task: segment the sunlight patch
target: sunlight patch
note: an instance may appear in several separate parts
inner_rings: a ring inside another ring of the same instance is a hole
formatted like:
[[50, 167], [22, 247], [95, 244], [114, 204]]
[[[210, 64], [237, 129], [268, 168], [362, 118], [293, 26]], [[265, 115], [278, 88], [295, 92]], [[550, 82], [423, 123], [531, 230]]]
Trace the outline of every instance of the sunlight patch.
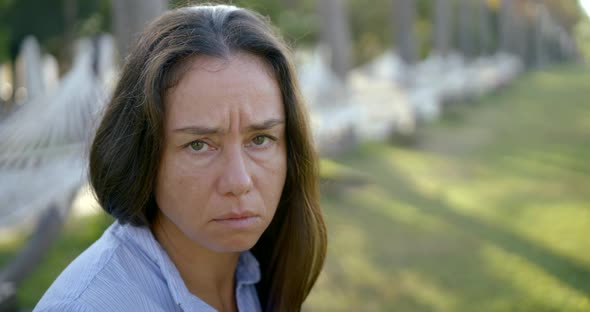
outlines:
[[549, 274], [535, 264], [520, 257], [509, 253], [493, 245], [487, 245], [481, 248], [482, 257], [485, 261], [491, 273], [498, 278], [503, 280], [511, 286], [520, 291], [525, 297], [521, 298], [521, 302], [533, 302], [540, 303], [545, 307], [551, 307], [557, 311], [581, 312], [590, 310], [590, 299], [581, 291], [570, 287]]

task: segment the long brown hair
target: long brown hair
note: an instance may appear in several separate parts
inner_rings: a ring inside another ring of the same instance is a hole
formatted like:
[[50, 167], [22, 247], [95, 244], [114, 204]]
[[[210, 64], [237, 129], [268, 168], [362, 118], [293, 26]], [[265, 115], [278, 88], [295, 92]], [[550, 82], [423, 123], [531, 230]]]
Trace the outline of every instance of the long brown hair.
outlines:
[[256, 288], [264, 311], [298, 311], [318, 277], [324, 262], [327, 245], [326, 231], [319, 203], [318, 176], [318, 161], [312, 142], [307, 115], [298, 87], [290, 51], [265, 18], [252, 11], [224, 5], [204, 5], [171, 10], [158, 18], [147, 27], [127, 57], [113, 97], [106, 109], [90, 150], [90, 180], [101, 206], [122, 223], [128, 223], [138, 226], [150, 226], [158, 209], [153, 196], [154, 182], [160, 163], [163, 134], [164, 94], [181, 79], [189, 58], [200, 55], [228, 58], [238, 52], [245, 52], [259, 57], [269, 65], [281, 89], [286, 121], [287, 155], [287, 176], [280, 202], [273, 220], [252, 250], [261, 265], [262, 277]]

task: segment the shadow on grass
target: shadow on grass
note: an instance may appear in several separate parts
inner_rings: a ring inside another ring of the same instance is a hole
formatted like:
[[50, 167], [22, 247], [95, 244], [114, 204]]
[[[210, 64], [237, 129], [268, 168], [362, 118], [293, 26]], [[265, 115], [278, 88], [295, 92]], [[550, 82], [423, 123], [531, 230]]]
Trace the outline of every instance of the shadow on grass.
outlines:
[[[503, 280], [499, 279], [483, 265], [484, 260], [479, 252], [481, 244], [480, 238], [462, 233], [457, 224], [439, 226], [426, 223], [413, 223], [406, 218], [399, 218], [389, 213], [394, 207], [390, 206], [392, 198], [385, 194], [377, 194], [371, 189], [372, 196], [380, 196], [375, 202], [359, 193], [363, 191], [347, 188], [325, 196], [330, 198], [323, 201], [328, 217], [328, 223], [332, 239], [325, 275], [329, 276], [330, 284], [322, 286], [333, 291], [322, 296], [322, 300], [340, 292], [345, 294], [339, 299], [346, 304], [322, 309], [322, 305], [314, 305], [319, 311], [337, 311], [342, 309], [370, 311], [470, 311], [474, 305], [493, 304], [494, 299], [522, 295]], [[429, 204], [436, 208], [431, 201], [415, 204]], [[435, 214], [436, 219], [443, 219], [442, 215]], [[396, 193], [406, 191], [406, 189], [397, 189]], [[371, 310], [369, 302], [377, 306]], [[417, 194], [406, 194], [411, 197]]]
[[[560, 308], [560, 303], [548, 304], [536, 298], [527, 298], [528, 294], [520, 287], [516, 287], [488, 267], [480, 251], [487, 245], [492, 245], [508, 253], [525, 259], [564, 284], [585, 294], [590, 294], [590, 269], [577, 261], [556, 253], [537, 243], [522, 237], [510, 230], [458, 212], [446, 203], [445, 199], [424, 195], [415, 185], [389, 164], [374, 157], [364, 161], [381, 170], [380, 175], [391, 177], [386, 181], [380, 180], [338, 187], [333, 180], [329, 188], [324, 188], [327, 197], [324, 201], [329, 219], [332, 237], [336, 236], [345, 241], [346, 246], [336, 246], [328, 258], [327, 273], [330, 277], [330, 287], [340, 287], [342, 293], [355, 294], [343, 298], [350, 308], [367, 308], [367, 302], [373, 302], [378, 308], [367, 310], [450, 311], [470, 311], [474, 305], [497, 311], [498, 302], [508, 300], [504, 308], [510, 310], [520, 307], [527, 311], [553, 311]], [[440, 228], [409, 223], [405, 220], [396, 220], [396, 215], [390, 213], [394, 206], [390, 206], [392, 202], [412, 207], [419, 213], [445, 225]], [[385, 203], [381, 206], [362, 197], [363, 188], [381, 187], [384, 193], [369, 191]], [[353, 259], [346, 260], [345, 248], [353, 250], [366, 260]], [[361, 236], [361, 243], [354, 244], [355, 236]], [[349, 233], [353, 228], [359, 232], [354, 235]], [[386, 277], [375, 279], [373, 275], [382, 275]], [[368, 261], [361, 266], [358, 261]], [[351, 235], [352, 239], [342, 238]], [[351, 227], [341, 226], [348, 223]], [[393, 190], [389, 195], [386, 190]]]
[[387, 181], [381, 181], [383, 187], [395, 188], [397, 194], [402, 193], [408, 195], [397, 199], [410, 205], [429, 215], [434, 216], [460, 229], [481, 239], [492, 243], [513, 254], [518, 255], [537, 265], [562, 282], [590, 296], [590, 268], [570, 258], [558, 254], [535, 242], [524, 238], [504, 228], [458, 212], [446, 203], [445, 198], [432, 198], [421, 194], [412, 181], [405, 179], [403, 174], [392, 167], [390, 163], [381, 161], [377, 159], [370, 160], [382, 170], [386, 171], [385, 175], [395, 177], [396, 183], [392, 184]]
[[[518, 82], [513, 87], [478, 104], [477, 109], [457, 105], [447, 120], [420, 130], [419, 151], [369, 144], [336, 160], [344, 167], [362, 173], [367, 179], [361, 182], [338, 176], [323, 185], [323, 206], [326, 211], [331, 240], [326, 268], [312, 301], [314, 310], [330, 311], [349, 310], [378, 311], [587, 311], [590, 307], [590, 268], [584, 235], [589, 234], [578, 218], [587, 216], [583, 202], [588, 199], [587, 184], [590, 168], [585, 161], [590, 155], [586, 142], [590, 129], [587, 105], [575, 104], [588, 96], [577, 72], [574, 77], [537, 72]], [[551, 224], [552, 220], [570, 226], [568, 222], [575, 222], [577, 227], [563, 234]], [[561, 208], [559, 214], [541, 207]], [[561, 248], [562, 239], [568, 239], [566, 248]]]

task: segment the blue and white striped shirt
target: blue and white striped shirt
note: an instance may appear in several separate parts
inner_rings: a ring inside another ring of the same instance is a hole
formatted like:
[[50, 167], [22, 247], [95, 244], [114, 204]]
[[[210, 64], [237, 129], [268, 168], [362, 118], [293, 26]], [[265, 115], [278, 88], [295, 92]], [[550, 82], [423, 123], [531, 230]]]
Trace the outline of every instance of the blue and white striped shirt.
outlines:
[[[188, 290], [175, 266], [147, 227], [137, 227], [114, 222], [100, 238], [69, 265], [54, 282], [36, 306], [34, 311], [114, 311], [217, 311]], [[247, 251], [240, 255], [236, 271], [236, 303], [239, 311], [261, 311], [255, 285], [260, 279], [259, 264], [251, 252]]]

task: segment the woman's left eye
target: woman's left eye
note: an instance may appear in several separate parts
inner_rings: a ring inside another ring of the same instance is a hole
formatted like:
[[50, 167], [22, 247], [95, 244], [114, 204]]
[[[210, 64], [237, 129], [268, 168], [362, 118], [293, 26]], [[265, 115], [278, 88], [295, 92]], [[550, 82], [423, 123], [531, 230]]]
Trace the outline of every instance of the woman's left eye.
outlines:
[[258, 135], [252, 139], [252, 143], [257, 146], [263, 146], [267, 145], [271, 142], [272, 138], [266, 135]]
[[255, 145], [262, 145], [268, 138], [266, 136], [258, 135], [260, 136], [256, 136], [252, 141]]

